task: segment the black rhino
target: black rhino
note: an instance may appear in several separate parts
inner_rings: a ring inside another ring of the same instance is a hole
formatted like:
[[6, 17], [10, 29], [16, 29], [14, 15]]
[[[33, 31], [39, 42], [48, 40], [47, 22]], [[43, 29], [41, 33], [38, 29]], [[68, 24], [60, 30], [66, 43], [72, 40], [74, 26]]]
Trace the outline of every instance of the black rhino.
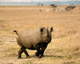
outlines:
[[27, 58], [28, 56], [29, 58], [29, 55], [27, 51], [25, 50], [28, 49], [32, 50], [36, 50], [38, 51], [34, 54], [38, 57], [39, 57], [39, 58], [44, 56], [44, 52], [47, 47], [47, 45], [51, 42], [52, 38], [53, 27], [50, 28], [50, 29], [43, 27], [39, 28], [38, 28], [32, 31], [26, 31], [28, 30], [22, 31], [19, 35], [18, 33], [15, 29], [14, 32], [16, 32], [17, 36], [18, 34], [17, 41], [18, 45], [21, 47], [19, 51], [18, 52], [18, 58], [21, 58], [21, 54], [24, 52]]

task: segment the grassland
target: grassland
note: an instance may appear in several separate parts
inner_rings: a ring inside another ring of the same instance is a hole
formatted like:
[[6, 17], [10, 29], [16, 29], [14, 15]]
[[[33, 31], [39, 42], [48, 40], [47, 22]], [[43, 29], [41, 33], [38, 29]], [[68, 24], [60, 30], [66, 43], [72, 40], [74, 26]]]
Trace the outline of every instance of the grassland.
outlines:
[[[0, 6], [0, 64], [80, 64], [80, 6], [78, 5], [76, 5], [76, 8], [74, 10], [70, 11], [59, 12], [55, 12], [53, 11], [54, 9], [50, 6]], [[26, 29], [28, 30], [32, 30], [38, 27], [42, 27], [41, 26], [45, 27], [49, 27], [49, 28], [53, 26], [54, 27], [54, 31], [52, 35], [53, 37], [53, 38], [51, 42], [48, 46], [48, 47], [45, 52], [45, 57], [44, 57], [40, 59], [35, 57], [34, 53], [36, 52], [34, 51], [28, 50], [29, 54], [30, 54], [31, 58], [26, 59], [24, 54], [23, 53], [23, 58], [21, 59], [17, 59], [17, 51], [19, 50], [19, 46], [17, 45], [16, 40], [17, 35], [14, 32], [13, 34], [13, 30], [17, 30], [18, 32], [18, 33], [22, 30]], [[63, 9], [67, 6], [58, 6], [57, 9]], [[50, 9], [50, 11], [46, 12], [47, 9]], [[41, 12], [40, 13], [40, 8], [43, 11]]]

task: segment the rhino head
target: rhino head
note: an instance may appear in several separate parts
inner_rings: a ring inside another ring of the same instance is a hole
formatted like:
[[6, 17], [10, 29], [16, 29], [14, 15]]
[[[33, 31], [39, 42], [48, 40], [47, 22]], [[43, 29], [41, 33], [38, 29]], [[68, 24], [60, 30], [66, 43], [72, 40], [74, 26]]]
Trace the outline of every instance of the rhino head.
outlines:
[[52, 38], [53, 27], [49, 28], [51, 29], [45, 28], [44, 27], [40, 29], [41, 34], [41, 38], [42, 42], [46, 43], [50, 43]]

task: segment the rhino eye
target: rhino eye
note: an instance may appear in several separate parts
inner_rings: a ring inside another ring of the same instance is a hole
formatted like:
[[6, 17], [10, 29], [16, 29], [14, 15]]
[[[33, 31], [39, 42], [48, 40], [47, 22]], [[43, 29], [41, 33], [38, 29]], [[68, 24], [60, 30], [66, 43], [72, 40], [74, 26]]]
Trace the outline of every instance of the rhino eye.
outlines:
[[43, 28], [41, 28], [40, 31], [43, 32]]

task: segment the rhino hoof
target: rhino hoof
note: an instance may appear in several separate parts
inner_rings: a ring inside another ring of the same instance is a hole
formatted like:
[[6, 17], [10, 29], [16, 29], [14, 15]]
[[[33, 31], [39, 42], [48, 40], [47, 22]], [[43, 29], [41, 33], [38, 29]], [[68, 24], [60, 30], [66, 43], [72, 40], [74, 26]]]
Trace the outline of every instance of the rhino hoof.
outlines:
[[30, 58], [30, 56], [26, 56], [26, 58]]
[[18, 59], [21, 59], [23, 57], [18, 57]]
[[41, 54], [37, 57], [42, 58], [43, 56]]
[[37, 56], [39, 56], [39, 53], [37, 52], [34, 54]]

